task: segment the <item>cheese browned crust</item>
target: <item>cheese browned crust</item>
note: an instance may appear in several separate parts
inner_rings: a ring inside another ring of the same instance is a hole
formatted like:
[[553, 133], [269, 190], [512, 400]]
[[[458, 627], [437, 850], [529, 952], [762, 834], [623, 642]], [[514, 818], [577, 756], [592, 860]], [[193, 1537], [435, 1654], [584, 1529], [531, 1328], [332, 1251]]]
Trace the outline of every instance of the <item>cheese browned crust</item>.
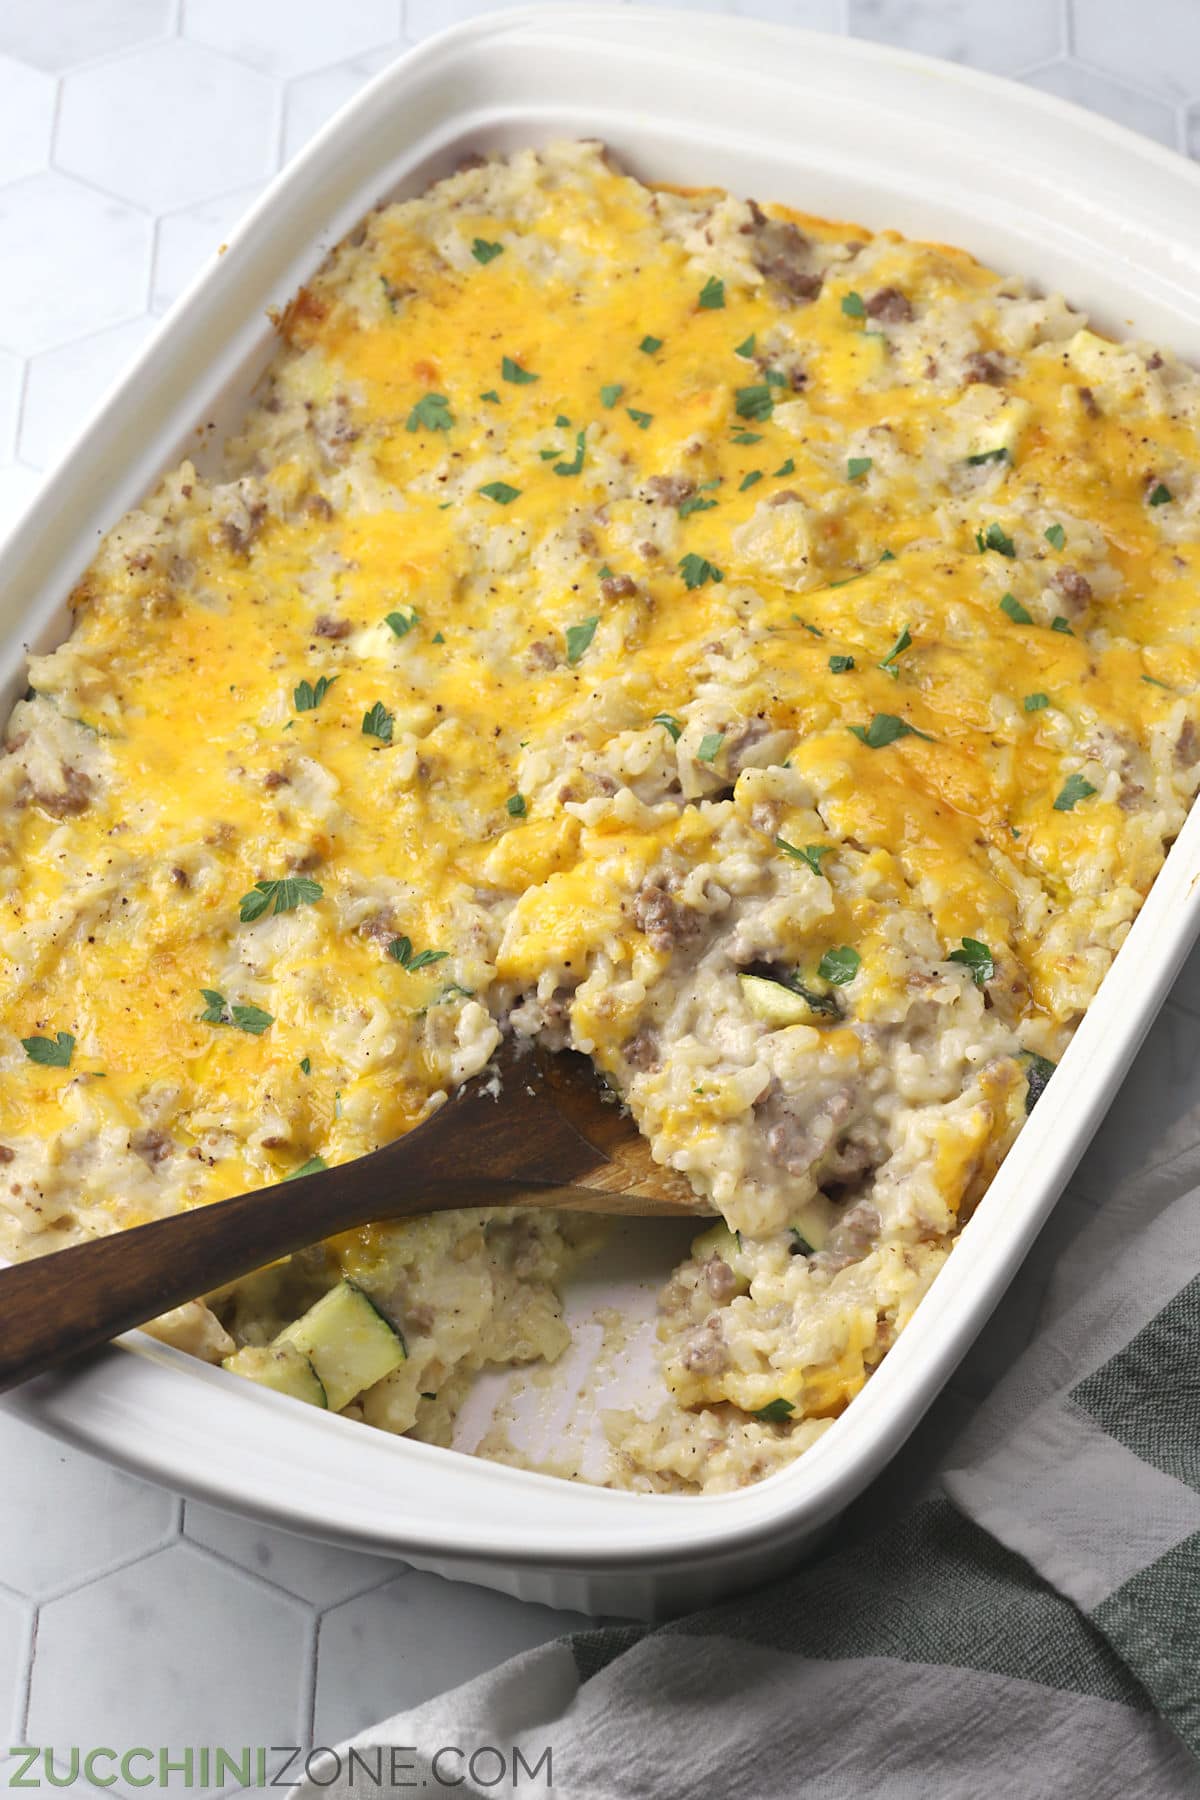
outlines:
[[[720, 1487], [755, 1478], [807, 1444], [856, 1392], [923, 1295], [1118, 950], [1196, 790], [1200, 383], [1171, 356], [1097, 336], [1065, 302], [996, 276], [962, 252], [705, 193], [656, 191], [616, 170], [596, 144], [565, 144], [485, 162], [367, 218], [287, 310], [281, 348], [215, 481], [184, 465], [111, 532], [75, 593], [72, 637], [31, 667], [0, 761], [0, 1250], [19, 1257], [282, 1179], [312, 1158], [345, 1161], [401, 1134], [488, 1060], [504, 1028], [582, 1049], [616, 1083], [660, 1160], [686, 1172], [724, 1215], [663, 1296], [663, 1359], [675, 1403], [654, 1421], [618, 1420], [613, 1481], [658, 1487]], [[344, 1269], [407, 1317], [410, 1361], [355, 1405], [372, 1423], [445, 1435], [446, 1402], [483, 1363], [557, 1354], [566, 1341], [555, 1290], [577, 1250], [568, 1226], [479, 1215], [359, 1233], [164, 1327], [210, 1357], [266, 1335]]]

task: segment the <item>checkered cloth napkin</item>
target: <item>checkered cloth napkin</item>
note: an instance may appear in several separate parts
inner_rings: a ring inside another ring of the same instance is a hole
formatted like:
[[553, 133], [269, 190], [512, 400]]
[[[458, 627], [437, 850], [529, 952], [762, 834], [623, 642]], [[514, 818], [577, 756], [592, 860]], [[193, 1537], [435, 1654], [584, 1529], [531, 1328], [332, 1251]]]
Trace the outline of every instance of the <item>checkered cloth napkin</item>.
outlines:
[[[1121, 1183], [1098, 1211], [1068, 1192], [1001, 1310], [938, 1407], [845, 1523], [835, 1549], [816, 1563], [727, 1604], [660, 1627], [609, 1626], [543, 1646], [436, 1700], [386, 1721], [355, 1742], [419, 1747], [402, 1781], [436, 1788], [438, 1746], [523, 1746], [528, 1769], [551, 1747], [554, 1789], [576, 1800], [711, 1800], [711, 1796], [1001, 1800], [1150, 1800], [1200, 1791], [1200, 1104], [1157, 1146], [1161, 1160]], [[458, 1795], [503, 1795], [513, 1783], [485, 1756]], [[346, 1782], [302, 1794], [357, 1792]]]

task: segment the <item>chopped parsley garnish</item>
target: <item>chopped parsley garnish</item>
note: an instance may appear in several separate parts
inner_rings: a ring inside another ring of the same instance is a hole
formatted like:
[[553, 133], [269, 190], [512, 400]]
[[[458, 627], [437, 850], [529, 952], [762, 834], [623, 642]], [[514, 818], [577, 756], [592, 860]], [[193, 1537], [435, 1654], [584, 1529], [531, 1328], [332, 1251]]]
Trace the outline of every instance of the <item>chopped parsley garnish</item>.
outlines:
[[821, 874], [820, 862], [823, 857], [832, 853], [833, 846], [813, 845], [798, 847], [777, 836], [774, 840], [775, 846], [791, 859], [805, 862], [816, 876]]
[[655, 354], [662, 346], [663, 340], [647, 334], [641, 341], [639, 347], [641, 351], [647, 354]]
[[411, 608], [406, 612], [394, 611], [385, 616], [385, 622], [397, 638], [402, 638], [408, 634], [419, 621], [419, 614], [415, 608]]
[[1044, 531], [1044, 537], [1055, 549], [1060, 550], [1064, 548], [1066, 540], [1066, 532], [1060, 523], [1054, 523]]
[[74, 1034], [59, 1030], [55, 1038], [32, 1036], [20, 1040], [30, 1062], [44, 1066], [66, 1068], [70, 1065], [76, 1041]]
[[598, 616], [594, 615], [579, 624], [569, 626], [565, 634], [568, 665], [574, 666], [579, 662], [592, 643], [599, 620]]
[[261, 1035], [273, 1022], [273, 1015], [254, 1005], [228, 1005], [223, 995], [216, 991], [201, 989], [201, 993], [207, 1005], [201, 1016], [202, 1022], [229, 1025], [255, 1036]]
[[414, 433], [422, 428], [432, 431], [447, 431], [455, 422], [445, 395], [430, 393], [423, 396], [411, 409], [407, 422], [407, 430]]
[[686, 587], [690, 589], [698, 588], [708, 582], [719, 583], [724, 580], [723, 571], [714, 564], [694, 553], [688, 553], [681, 560], [678, 566]]
[[843, 297], [841, 303], [841, 310], [844, 315], [861, 320], [866, 316], [865, 304], [860, 294], [852, 290]]
[[823, 631], [805, 620], [802, 616], [796, 613], [792, 613], [791, 617], [795, 622], [799, 623], [804, 630], [815, 637], [822, 638], [824, 635]]
[[782, 372], [768, 367], [763, 373], [763, 378], [766, 383], [775, 387], [788, 387], [788, 379]]
[[306, 1076], [311, 1073], [311, 1060], [307, 1055], [301, 1059], [298, 1065], [300, 1069]]
[[490, 242], [476, 236], [472, 245], [472, 255], [478, 263], [484, 266], [502, 253], [504, 246], [498, 242]]
[[556, 416], [555, 423], [556, 427], [562, 429], [568, 429], [571, 425], [571, 420], [566, 415], [560, 414]]
[[575, 440], [575, 456], [570, 462], [559, 462], [554, 465], [554, 474], [561, 476], [573, 476], [581, 473], [584, 462], [586, 435], [585, 430], [581, 430], [576, 433]]
[[484, 485], [477, 489], [479, 493], [501, 505], [507, 505], [518, 497], [521, 491], [502, 481], [496, 481]]
[[1017, 624], [1029, 624], [1033, 623], [1032, 616], [1024, 606], [1010, 593], [1006, 593], [1001, 599], [999, 603], [1000, 608]]
[[1043, 691], [1024, 695], [1023, 707], [1026, 713], [1032, 713], [1047, 708], [1050, 704], [1048, 696]]
[[364, 715], [361, 729], [363, 735], [375, 737], [384, 743], [391, 743], [393, 734], [394, 715], [386, 709], [381, 701], [376, 701], [370, 710]]
[[748, 472], [744, 477], [740, 484], [739, 491], [742, 492], [746, 491], [753, 486], [763, 478], [763, 471], [755, 469]]
[[1051, 629], [1062, 634], [1070, 635], [1074, 635], [1073, 629], [1067, 619], [1063, 615], [1058, 615], [1052, 620]]
[[961, 947], [950, 953], [949, 960], [967, 966], [976, 986], [982, 987], [995, 976], [996, 966], [993, 954], [987, 945], [972, 937], [962, 937]]
[[480, 398], [485, 401], [500, 404], [500, 395], [496, 390], [492, 389], [481, 393]]
[[753, 1411], [753, 1416], [765, 1422], [776, 1423], [785, 1422], [792, 1414], [794, 1410], [793, 1404], [783, 1397], [773, 1400], [763, 1407]]
[[716, 481], [705, 484], [696, 494], [686, 497], [679, 505], [677, 509], [678, 515], [681, 519], [686, 518], [697, 512], [714, 509], [718, 503], [714, 500], [706, 499], [701, 497], [705, 489], [710, 489], [716, 486]]
[[653, 419], [653, 415], [643, 411], [627, 407], [627, 416], [641, 429], [646, 430]]
[[334, 683], [339, 678], [320, 676], [314, 685], [304, 678], [295, 688], [293, 695], [296, 712], [304, 712], [316, 709]]
[[1158, 687], [1167, 691], [1172, 691], [1170, 685], [1158, 679], [1146, 674], [1142, 674], [1141, 679], [1144, 683]]
[[615, 383], [602, 386], [600, 390], [601, 403], [606, 409], [610, 409], [617, 403], [624, 391], [623, 384]]
[[830, 656], [828, 665], [831, 672], [839, 674], [851, 671], [855, 668], [855, 658], [850, 655], [839, 654]]
[[735, 347], [734, 354], [744, 358], [749, 358], [753, 356], [755, 348], [756, 334], [752, 332], [742, 343]]
[[396, 312], [399, 296], [398, 292], [386, 276], [381, 275], [379, 279], [389, 307], [392, 312]]
[[772, 477], [785, 477], [791, 475], [794, 471], [795, 467], [793, 459], [789, 457], [779, 468], [772, 472]]
[[1095, 794], [1097, 790], [1078, 772], [1068, 777], [1053, 804], [1055, 811], [1072, 811], [1079, 801]]
[[774, 408], [774, 398], [771, 386], [764, 382], [742, 387], [736, 390], [735, 401], [737, 416], [759, 422], [764, 422], [770, 419]]
[[861, 956], [852, 946], [843, 945], [829, 950], [822, 957], [818, 967], [818, 974], [820, 978], [836, 986], [846, 985], [853, 980], [861, 964]]
[[387, 954], [409, 972], [414, 972], [448, 957], [450, 953], [443, 950], [426, 949], [415, 953], [409, 936], [401, 935], [392, 940], [387, 947]]
[[683, 730], [680, 721], [673, 716], [665, 712], [654, 716], [652, 723], [662, 726], [667, 732], [673, 742], [678, 742]]
[[1007, 447], [999, 447], [994, 449], [970, 455], [966, 459], [968, 465], [977, 466], [993, 462], [1008, 460], [1009, 454]]
[[745, 431], [734, 433], [732, 440], [736, 444], [754, 444], [762, 441], [762, 435]]
[[989, 550], [994, 551], [1006, 557], [1013, 558], [1016, 554], [1015, 545], [1012, 539], [997, 522], [993, 522], [983, 531], [976, 531], [975, 540], [978, 550], [982, 554]]
[[286, 1181], [299, 1179], [309, 1175], [324, 1171], [329, 1167], [326, 1162], [319, 1154], [312, 1157], [299, 1167], [282, 1178]]
[[873, 749], [884, 747], [909, 735], [914, 735], [930, 742], [935, 741], [932, 737], [895, 715], [876, 714], [868, 727], [853, 725], [847, 728], [866, 745]]
[[912, 639], [909, 627], [905, 625], [888, 655], [879, 663], [879, 667], [895, 677], [897, 673], [894, 667], [895, 662], [904, 651], [911, 647]]
[[853, 457], [848, 459], [847, 466], [847, 477], [852, 482], [857, 481], [866, 475], [873, 466], [873, 459], [869, 457]]
[[1148, 495], [1148, 504], [1152, 507], [1157, 507], [1169, 502], [1173, 499], [1172, 493], [1165, 484], [1159, 481]]
[[314, 903], [322, 898], [323, 890], [321, 885], [308, 877], [299, 876], [257, 882], [252, 890], [241, 897], [239, 904], [241, 922], [253, 922], [269, 911], [276, 915], [292, 910], [305, 903]]
[[526, 811], [526, 801], [523, 795], [518, 792], [509, 796], [506, 802], [506, 809], [509, 815], [515, 818], [525, 817]]
[[440, 645], [445, 643], [445, 639], [444, 634], [440, 631], [439, 631], [433, 635], [431, 642], [436, 645]]
[[1021, 1053], [1026, 1063], [1027, 1090], [1025, 1108], [1027, 1114], [1031, 1113], [1055, 1070], [1057, 1065], [1049, 1059], [1032, 1052], [1025, 1051]]
[[724, 740], [725, 732], [709, 732], [702, 737], [697, 753], [697, 761], [712, 764], [719, 753]]
[[540, 379], [539, 375], [522, 367], [519, 363], [505, 354], [502, 359], [502, 376], [506, 381], [518, 385], [526, 385], [534, 383]]
[[561, 455], [561, 448], [542, 449], [538, 454], [541, 460], [546, 461], [552, 461]]
[[701, 309], [710, 310], [717, 310], [725, 308], [725, 294], [723, 281], [715, 277], [710, 277], [705, 283], [699, 295], [699, 305]]

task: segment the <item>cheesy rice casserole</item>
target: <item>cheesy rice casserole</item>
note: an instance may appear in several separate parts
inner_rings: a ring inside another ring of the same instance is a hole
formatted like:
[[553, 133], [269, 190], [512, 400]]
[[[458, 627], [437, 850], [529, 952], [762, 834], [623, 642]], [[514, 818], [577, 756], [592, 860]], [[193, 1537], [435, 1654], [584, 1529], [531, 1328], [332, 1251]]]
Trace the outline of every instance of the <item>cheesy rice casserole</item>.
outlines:
[[[655, 190], [619, 171], [596, 143], [567, 143], [473, 163], [416, 200], [380, 207], [333, 254], [280, 320], [282, 345], [215, 481], [184, 463], [110, 533], [72, 597], [74, 632], [53, 655], [35, 656], [0, 759], [0, 1253], [18, 1259], [360, 1155], [410, 1128], [489, 1060], [504, 1031], [583, 1051], [611, 1079], [661, 1161], [685, 1172], [725, 1222], [702, 1233], [663, 1294], [660, 1340], [671, 1404], [652, 1418], [612, 1418], [613, 1484], [690, 1492], [752, 1481], [808, 1446], [859, 1389], [925, 1293], [1101, 982], [1177, 832], [1199, 781], [1200, 379], [1165, 352], [1108, 341], [1062, 299], [995, 275], [964, 253], [706, 192]], [[479, 1368], [556, 1357], [567, 1345], [559, 1289], [590, 1241], [579, 1223], [538, 1214], [470, 1212], [354, 1232], [157, 1323], [161, 1336], [262, 1379], [302, 1366], [308, 1396], [382, 1428], [443, 1442]], [[329, 1380], [314, 1319], [341, 1293], [369, 1295], [395, 1352]]]

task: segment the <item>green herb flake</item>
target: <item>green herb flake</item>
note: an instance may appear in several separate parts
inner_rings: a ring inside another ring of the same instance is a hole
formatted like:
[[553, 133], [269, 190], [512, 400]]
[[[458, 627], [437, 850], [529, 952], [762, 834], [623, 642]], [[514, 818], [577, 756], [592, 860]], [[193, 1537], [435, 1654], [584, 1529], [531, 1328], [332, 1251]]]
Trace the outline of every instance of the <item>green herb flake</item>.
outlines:
[[816, 876], [821, 874], [820, 860], [833, 852], [833, 846], [819, 845], [794, 846], [778, 835], [774, 840], [775, 847], [791, 859], [804, 862]]
[[1068, 777], [1053, 804], [1054, 810], [1066, 812], [1073, 810], [1080, 801], [1095, 794], [1097, 790], [1078, 772]]
[[1005, 593], [998, 604], [1003, 612], [1017, 624], [1033, 624], [1032, 616], [1028, 611], [1011, 593]]
[[652, 414], [637, 409], [627, 408], [627, 415], [640, 429], [646, 430], [652, 422], [653, 418]]
[[559, 476], [571, 476], [578, 475], [583, 470], [586, 439], [586, 433], [583, 429], [576, 433], [575, 440], [575, 456], [570, 462], [559, 462], [554, 465], [554, 473]]
[[843, 945], [829, 950], [822, 957], [818, 967], [818, 977], [836, 986], [846, 986], [854, 979], [861, 965], [861, 956], [852, 946]]
[[735, 347], [734, 352], [737, 356], [748, 359], [753, 356], [755, 348], [756, 334], [752, 332], [742, 343]]
[[477, 491], [482, 495], [501, 505], [508, 505], [519, 496], [522, 491], [502, 481], [496, 481], [481, 486]]
[[428, 949], [414, 953], [412, 942], [405, 934], [391, 940], [387, 947], [388, 955], [410, 973], [418, 971], [449, 956], [449, 951]]
[[526, 811], [526, 801], [523, 795], [518, 792], [509, 796], [506, 801], [506, 809], [509, 815], [515, 818], [525, 817]]
[[362, 734], [373, 737], [384, 743], [391, 743], [393, 735], [394, 715], [386, 709], [381, 701], [376, 701], [370, 710], [364, 715], [361, 728]]
[[794, 460], [789, 457], [779, 468], [772, 472], [772, 477], [775, 478], [789, 476], [794, 473], [795, 467]]
[[768, 368], [763, 371], [763, 380], [772, 387], [789, 387], [788, 377], [778, 370]]
[[600, 390], [601, 404], [607, 409], [611, 409], [617, 403], [624, 391], [623, 385], [618, 383], [603, 385]]
[[1055, 523], [1046, 529], [1043, 535], [1053, 548], [1060, 551], [1065, 547], [1066, 539], [1065, 530], [1061, 524]]
[[1033, 1052], [1025, 1051], [1020, 1053], [1026, 1065], [1027, 1089], [1025, 1107], [1026, 1114], [1031, 1113], [1058, 1065], [1048, 1059]]
[[1010, 558], [1015, 557], [1016, 553], [1015, 545], [1011, 537], [1007, 535], [998, 522], [991, 522], [984, 531], [976, 531], [975, 540], [978, 550], [982, 554], [989, 550]]
[[932, 737], [914, 727], [906, 721], [894, 715], [876, 714], [868, 727], [851, 725], [848, 729], [872, 750], [881, 748], [910, 735], [918, 737], [930, 742], [935, 741]]
[[999, 462], [1009, 460], [1009, 451], [1005, 446], [994, 449], [970, 455], [966, 459], [967, 464], [971, 466], [978, 466], [993, 462]]
[[725, 736], [724, 732], [709, 732], [702, 737], [697, 753], [697, 760], [712, 765], [720, 751]]
[[739, 486], [739, 491], [744, 492], [759, 482], [763, 477], [763, 471], [755, 469], [748, 472], [744, 477]]
[[694, 553], [689, 553], [681, 559], [678, 568], [688, 590], [695, 589], [709, 582], [720, 583], [724, 580], [723, 571], [714, 564]]
[[1157, 507], [1170, 502], [1173, 498], [1172, 492], [1160, 480], [1148, 494], [1148, 504], [1152, 507]]
[[1047, 708], [1050, 704], [1048, 695], [1042, 692], [1035, 692], [1024, 696], [1023, 705], [1025, 713], [1033, 713]]
[[536, 382], [540, 379], [539, 375], [522, 367], [518, 362], [505, 354], [502, 359], [502, 378], [515, 385], [528, 385]]
[[771, 418], [775, 403], [771, 386], [765, 382], [748, 385], [737, 389], [735, 393], [735, 408], [738, 416], [758, 422], [765, 422]]
[[598, 616], [594, 615], [581, 623], [567, 627], [565, 635], [568, 665], [574, 666], [579, 662], [592, 643], [599, 620]]
[[448, 431], [454, 423], [447, 396], [435, 393], [430, 393], [423, 396], [411, 409], [407, 422], [407, 431], [414, 433], [423, 428], [432, 431]]
[[252, 890], [241, 897], [239, 904], [241, 922], [252, 922], [269, 911], [275, 915], [296, 909], [299, 905], [314, 903], [322, 898], [323, 889], [319, 883], [307, 877], [300, 876], [257, 882]]
[[28, 1059], [33, 1063], [49, 1067], [66, 1068], [70, 1066], [76, 1040], [73, 1034], [60, 1030], [53, 1039], [43, 1036], [32, 1036], [20, 1040]]
[[967, 967], [976, 986], [981, 988], [996, 975], [996, 966], [993, 954], [987, 945], [972, 937], [963, 937], [959, 948], [950, 953], [949, 960]]
[[446, 641], [443, 633], [439, 631], [433, 635], [431, 640], [432, 644], [441, 645]]
[[863, 319], [866, 315], [865, 304], [860, 294], [852, 290], [843, 297], [841, 303], [841, 311], [845, 316], [857, 319]]
[[326, 1162], [319, 1154], [312, 1157], [299, 1167], [282, 1178], [286, 1181], [297, 1180], [316, 1173], [324, 1171], [329, 1167]]
[[311, 1059], [307, 1055], [301, 1059], [298, 1065], [300, 1069], [307, 1077], [311, 1072]]
[[647, 334], [640, 342], [639, 348], [643, 353], [651, 355], [657, 352], [662, 346], [663, 340]]
[[762, 441], [762, 434], [752, 433], [747, 431], [744, 431], [733, 434], [732, 442], [738, 444], [754, 444]]
[[894, 675], [895, 671], [893, 666], [897, 660], [912, 644], [912, 636], [909, 628], [906, 623], [889, 653], [878, 665], [882, 669]]
[[674, 742], [678, 742], [682, 733], [682, 726], [679, 720], [672, 715], [664, 712], [654, 716], [652, 723], [662, 726]]
[[394, 611], [385, 616], [385, 622], [397, 638], [403, 638], [412, 630], [419, 621], [420, 616], [415, 608], [411, 608], [406, 612]]
[[852, 671], [855, 667], [855, 659], [852, 655], [836, 654], [829, 658], [828, 667], [833, 674], [840, 674]]
[[314, 710], [318, 707], [332, 686], [338, 678], [321, 676], [313, 685], [305, 678], [295, 688], [293, 694], [294, 705], [297, 712], [304, 712]]
[[231, 1021], [234, 1027], [252, 1035], [260, 1036], [273, 1022], [273, 1015], [254, 1005], [235, 1004], [231, 1009]]
[[473, 242], [471, 252], [476, 261], [482, 265], [488, 264], [502, 253], [504, 246], [498, 242], [490, 242], [476, 236]]
[[500, 402], [500, 395], [496, 390], [492, 389], [481, 393], [480, 399], [484, 401], [499, 404]]
[[687, 497], [679, 503], [677, 510], [679, 518], [683, 519], [691, 516], [696, 513], [714, 509], [718, 505], [716, 501], [703, 498], [700, 493]]
[[763, 1407], [753, 1411], [752, 1415], [762, 1421], [772, 1423], [783, 1423], [793, 1414], [794, 1408], [793, 1404], [783, 1397], [773, 1400]]
[[847, 477], [852, 483], [866, 476], [873, 465], [873, 459], [869, 457], [853, 457], [848, 459], [847, 466]]
[[1147, 674], [1142, 674], [1140, 679], [1144, 683], [1169, 691], [1173, 691], [1170, 687], [1170, 685]]
[[725, 294], [723, 281], [715, 277], [710, 277], [705, 283], [699, 295], [699, 308], [707, 310], [719, 310], [725, 308]]
[[1052, 620], [1051, 629], [1061, 634], [1070, 635], [1074, 635], [1073, 629], [1067, 619], [1063, 615], [1058, 615]]

